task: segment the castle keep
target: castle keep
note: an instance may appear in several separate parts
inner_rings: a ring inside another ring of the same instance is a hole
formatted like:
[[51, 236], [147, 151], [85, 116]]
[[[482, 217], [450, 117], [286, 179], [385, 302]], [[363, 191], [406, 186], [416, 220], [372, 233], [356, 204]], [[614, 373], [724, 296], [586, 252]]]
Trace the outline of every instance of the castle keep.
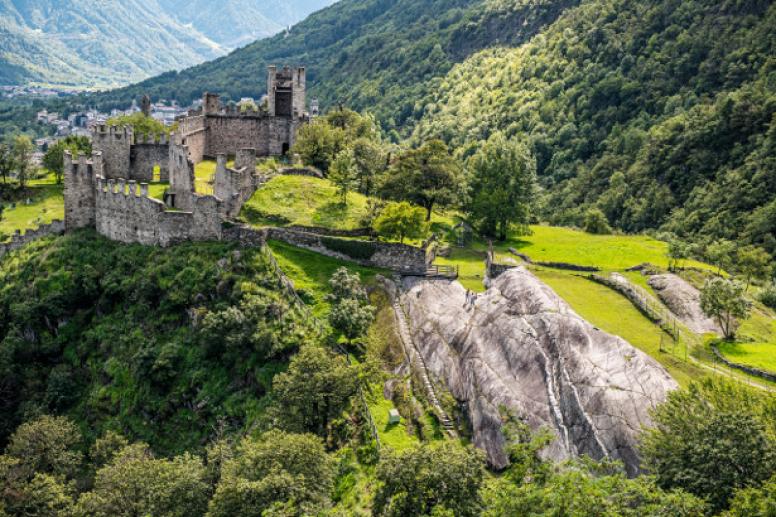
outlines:
[[[293, 144], [298, 128], [309, 120], [305, 108], [306, 83], [305, 68], [268, 68], [268, 95], [266, 109], [242, 113], [231, 107], [222, 106], [217, 95], [204, 93], [202, 108], [180, 119], [178, 131], [160, 139], [136, 136], [131, 128], [100, 126], [93, 131], [93, 153], [90, 159], [81, 155], [76, 161], [69, 153], [65, 153], [65, 230], [94, 226], [100, 234], [122, 242], [167, 246], [181, 241], [221, 239], [223, 221], [238, 214], [242, 205], [253, 193], [262, 180], [256, 173], [257, 157], [285, 155]], [[213, 196], [196, 192], [195, 165], [206, 159], [217, 160]], [[149, 196], [149, 184], [153, 181], [169, 183], [164, 202]], [[229, 158], [235, 159], [233, 168], [226, 167]], [[156, 166], [160, 171], [155, 178]]]

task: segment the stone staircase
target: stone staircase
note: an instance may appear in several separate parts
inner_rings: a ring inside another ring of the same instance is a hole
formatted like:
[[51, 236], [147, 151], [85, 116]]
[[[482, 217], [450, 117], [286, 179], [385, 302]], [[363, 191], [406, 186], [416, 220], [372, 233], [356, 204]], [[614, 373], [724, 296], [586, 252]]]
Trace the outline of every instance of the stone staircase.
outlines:
[[449, 436], [453, 437], [457, 436], [454, 424], [440, 404], [431, 381], [426, 364], [415, 343], [411, 333], [405, 312], [398, 295], [392, 304], [397, 318], [400, 336], [407, 356], [410, 362], [411, 368], [419, 374], [425, 390], [427, 398], [445, 431]]

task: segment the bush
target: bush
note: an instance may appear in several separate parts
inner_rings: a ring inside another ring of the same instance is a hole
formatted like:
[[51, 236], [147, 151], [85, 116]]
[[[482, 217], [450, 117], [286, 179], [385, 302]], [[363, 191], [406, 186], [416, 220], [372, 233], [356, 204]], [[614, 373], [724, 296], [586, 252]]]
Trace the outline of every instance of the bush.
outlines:
[[374, 254], [376, 250], [374, 244], [366, 241], [352, 240], [323, 237], [321, 241], [325, 247], [333, 251], [340, 253], [357, 260], [369, 260]]
[[772, 309], [776, 309], [776, 282], [771, 282], [761, 291], [758, 297], [761, 302]]
[[604, 213], [599, 208], [590, 208], [585, 214], [583, 226], [584, 230], [589, 233], [602, 235], [611, 234], [612, 230]]

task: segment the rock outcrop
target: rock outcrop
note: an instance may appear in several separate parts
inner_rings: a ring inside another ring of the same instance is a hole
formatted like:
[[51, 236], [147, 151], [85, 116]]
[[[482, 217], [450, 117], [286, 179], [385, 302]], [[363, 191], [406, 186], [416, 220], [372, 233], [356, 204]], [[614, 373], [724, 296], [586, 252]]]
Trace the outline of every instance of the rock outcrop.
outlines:
[[671, 312], [692, 331], [699, 334], [712, 332], [720, 335], [721, 331], [715, 321], [704, 314], [700, 306], [700, 292], [692, 285], [677, 275], [672, 274], [650, 275], [648, 282]]
[[549, 428], [557, 437], [544, 453], [549, 458], [559, 460], [581, 455], [599, 458], [606, 456], [622, 461], [631, 475], [639, 471], [636, 441], [640, 428], [650, 423], [649, 410], [662, 401], [677, 385], [658, 363], [620, 338], [600, 331], [577, 315], [560, 297], [522, 266], [508, 271], [493, 281], [489, 290], [470, 303], [464, 288], [458, 282], [404, 279], [402, 302], [409, 317], [414, 340], [431, 374], [443, 382], [468, 413], [473, 429], [474, 444], [486, 452], [489, 463], [496, 468], [504, 468], [508, 463], [503, 432], [503, 409], [515, 414], [533, 429]]

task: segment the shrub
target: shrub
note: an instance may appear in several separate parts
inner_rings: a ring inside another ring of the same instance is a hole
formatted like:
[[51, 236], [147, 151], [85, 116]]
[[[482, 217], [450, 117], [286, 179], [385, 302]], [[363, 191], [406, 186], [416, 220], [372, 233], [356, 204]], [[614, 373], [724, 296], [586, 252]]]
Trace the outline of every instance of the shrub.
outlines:
[[376, 250], [374, 244], [366, 241], [352, 240], [323, 237], [321, 241], [325, 247], [333, 251], [340, 253], [357, 260], [369, 260], [374, 254]]
[[776, 282], [771, 282], [761, 291], [758, 297], [761, 302], [765, 305], [773, 309], [776, 309]]

